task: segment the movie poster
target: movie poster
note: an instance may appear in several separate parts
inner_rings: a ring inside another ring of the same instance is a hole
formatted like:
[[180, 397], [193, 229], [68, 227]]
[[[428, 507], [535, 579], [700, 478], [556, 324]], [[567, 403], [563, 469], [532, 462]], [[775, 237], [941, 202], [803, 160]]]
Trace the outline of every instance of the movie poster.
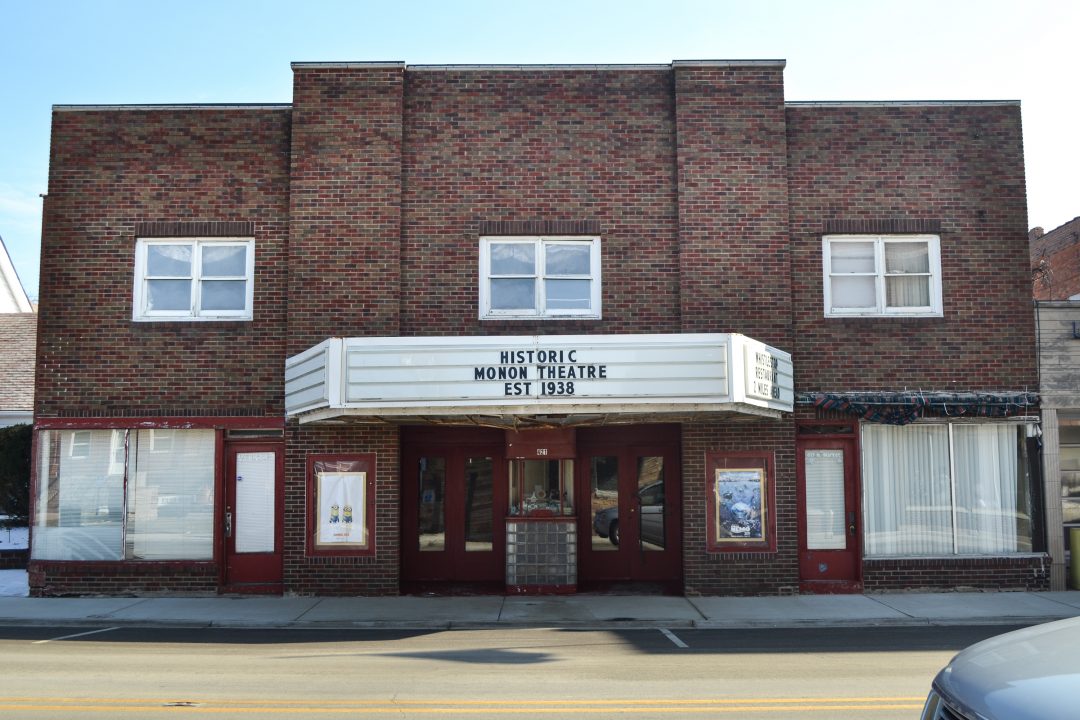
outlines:
[[748, 469], [716, 469], [714, 492], [715, 496], [717, 542], [761, 541], [765, 539], [764, 478], [764, 470], [760, 468]]
[[363, 547], [367, 545], [367, 529], [365, 525], [365, 502], [366, 472], [318, 472], [317, 477], [317, 543], [321, 545]]

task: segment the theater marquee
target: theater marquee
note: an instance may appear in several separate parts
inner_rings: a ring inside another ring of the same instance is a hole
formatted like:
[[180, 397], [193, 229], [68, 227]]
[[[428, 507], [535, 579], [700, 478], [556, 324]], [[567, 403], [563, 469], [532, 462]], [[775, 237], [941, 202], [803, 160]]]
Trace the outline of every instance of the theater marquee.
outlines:
[[790, 354], [738, 334], [667, 334], [663, 335], [332, 338], [288, 360], [286, 367], [286, 400], [288, 413], [308, 422], [346, 415], [518, 415], [632, 412], [679, 412], [740, 411], [769, 415], [793, 410], [792, 368]]

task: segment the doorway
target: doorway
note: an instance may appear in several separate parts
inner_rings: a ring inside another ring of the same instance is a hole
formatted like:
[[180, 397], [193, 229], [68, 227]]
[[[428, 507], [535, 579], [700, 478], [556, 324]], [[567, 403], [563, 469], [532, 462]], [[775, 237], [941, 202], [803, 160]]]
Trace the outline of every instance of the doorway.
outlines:
[[404, 433], [402, 469], [402, 583], [408, 591], [453, 591], [458, 588], [467, 591], [502, 590], [505, 573], [505, 530], [503, 521], [507, 500], [507, 468], [503, 435], [499, 432], [443, 430], [435, 433], [407, 429]]
[[800, 436], [796, 444], [797, 456], [796, 468], [800, 514], [799, 549], [800, 591], [811, 593], [860, 593], [862, 588], [859, 497], [858, 493], [855, 437], [835, 434], [828, 436]]
[[235, 593], [281, 594], [283, 575], [282, 549], [283, 537], [279, 511], [282, 506], [283, 449], [279, 444], [253, 443], [230, 443], [226, 449], [227, 460], [224, 519], [224, 567], [223, 592]]
[[682, 592], [681, 515], [681, 471], [679, 465], [679, 428], [675, 426], [639, 426], [635, 427], [582, 429], [578, 431], [577, 495], [579, 499], [579, 585], [584, 589], [621, 589], [678, 593]]

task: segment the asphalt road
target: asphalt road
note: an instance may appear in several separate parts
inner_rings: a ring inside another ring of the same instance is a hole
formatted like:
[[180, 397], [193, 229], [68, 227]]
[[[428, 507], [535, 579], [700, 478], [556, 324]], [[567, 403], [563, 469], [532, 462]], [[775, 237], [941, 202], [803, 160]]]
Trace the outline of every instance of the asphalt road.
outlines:
[[947, 627], [768, 630], [589, 630], [519, 629], [438, 631], [103, 628], [0, 627], [0, 717], [37, 719], [97, 717], [254, 718], [499, 718], [514, 717], [755, 718], [890, 719], [917, 718], [932, 676], [960, 648], [1013, 627]]

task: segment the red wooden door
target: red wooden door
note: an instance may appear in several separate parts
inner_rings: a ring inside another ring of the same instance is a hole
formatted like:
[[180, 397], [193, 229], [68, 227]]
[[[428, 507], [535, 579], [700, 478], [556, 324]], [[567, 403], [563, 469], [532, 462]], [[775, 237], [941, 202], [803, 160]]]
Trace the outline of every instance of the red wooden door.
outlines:
[[800, 513], [800, 578], [802, 589], [807, 592], [830, 593], [848, 593], [861, 592], [861, 535], [855, 445], [853, 439], [810, 438], [797, 442], [797, 476]]
[[226, 450], [227, 460], [224, 520], [224, 588], [227, 592], [280, 593], [282, 589], [283, 571], [282, 554], [283, 538], [281, 513], [283, 490], [283, 450], [280, 445], [246, 443], [229, 445]]

